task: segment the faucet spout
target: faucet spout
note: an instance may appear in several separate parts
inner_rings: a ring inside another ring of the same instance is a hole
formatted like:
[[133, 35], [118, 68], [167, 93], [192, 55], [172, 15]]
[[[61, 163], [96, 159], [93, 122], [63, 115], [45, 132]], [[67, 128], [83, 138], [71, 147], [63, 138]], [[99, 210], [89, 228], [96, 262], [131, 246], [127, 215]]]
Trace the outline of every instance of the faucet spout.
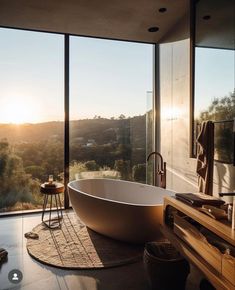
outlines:
[[219, 193], [220, 198], [221, 197], [226, 196], [235, 196], [235, 192], [231, 192], [233, 193]]
[[163, 158], [161, 154], [158, 152], [154, 151], [150, 153], [147, 158], [147, 161], [149, 161], [149, 160], [152, 155], [156, 155], [159, 156], [160, 160], [161, 167], [160, 165], [161, 171], [163, 171]]
[[[154, 176], [153, 181], [154, 179], [154, 184], [155, 186], [159, 186], [163, 188], [166, 188], [166, 162], [163, 161], [163, 157], [162, 156], [159, 152], [154, 151], [150, 153], [147, 158], [147, 162], [148, 162], [151, 156], [154, 155], [155, 155], [155, 167], [157, 167], [156, 176]], [[157, 159], [160, 159], [160, 168], [159, 170], [159, 165], [157, 161]], [[159, 180], [159, 175], [160, 177], [160, 182], [158, 182]]]

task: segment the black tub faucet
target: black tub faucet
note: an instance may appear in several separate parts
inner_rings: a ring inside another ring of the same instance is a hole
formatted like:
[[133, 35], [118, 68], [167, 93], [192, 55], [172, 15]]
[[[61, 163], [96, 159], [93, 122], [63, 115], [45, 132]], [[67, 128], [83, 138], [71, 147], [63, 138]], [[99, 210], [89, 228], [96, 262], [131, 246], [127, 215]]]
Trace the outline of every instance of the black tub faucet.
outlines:
[[[155, 177], [153, 178], [154, 182], [154, 186], [158, 186], [162, 188], [166, 188], [166, 162], [163, 161], [163, 157], [162, 156], [159, 152], [154, 151], [150, 153], [147, 158], [147, 161], [149, 161], [150, 157], [153, 155], [155, 155], [155, 168], [157, 168]], [[160, 175], [160, 183], [158, 182], [158, 178]], [[160, 159], [160, 163], [159, 165], [158, 159]]]

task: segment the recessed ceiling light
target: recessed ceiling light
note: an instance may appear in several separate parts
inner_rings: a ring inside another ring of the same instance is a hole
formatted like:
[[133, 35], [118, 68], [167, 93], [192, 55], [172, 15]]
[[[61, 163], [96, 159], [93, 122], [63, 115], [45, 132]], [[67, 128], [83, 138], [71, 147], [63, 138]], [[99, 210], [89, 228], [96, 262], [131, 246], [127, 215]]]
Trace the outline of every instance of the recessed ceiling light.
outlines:
[[147, 30], [150, 32], [157, 32], [159, 29], [159, 27], [151, 27]]
[[167, 11], [167, 8], [163, 7], [158, 10], [160, 13], [163, 13]]
[[202, 17], [204, 18], [202, 19], [207, 20], [211, 19], [211, 16], [210, 15], [206, 15]]

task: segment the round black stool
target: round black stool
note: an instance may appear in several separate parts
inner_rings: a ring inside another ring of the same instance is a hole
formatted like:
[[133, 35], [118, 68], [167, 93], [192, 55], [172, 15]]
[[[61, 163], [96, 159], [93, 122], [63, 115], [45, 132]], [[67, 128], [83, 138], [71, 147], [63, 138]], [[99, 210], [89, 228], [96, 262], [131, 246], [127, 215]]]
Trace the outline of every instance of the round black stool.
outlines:
[[[60, 183], [54, 183], [54, 186], [47, 183], [43, 183], [41, 186], [40, 191], [43, 195], [44, 193], [44, 198], [42, 216], [42, 221], [47, 227], [51, 229], [56, 228], [61, 226], [61, 221], [63, 217], [62, 211], [62, 207], [60, 197], [60, 193], [64, 192], [64, 185]], [[54, 198], [56, 208], [55, 209], [56, 214], [53, 218], [52, 216], [52, 211], [55, 211], [52, 209], [53, 201], [53, 196]], [[49, 216], [48, 220], [44, 220], [44, 217], [46, 212], [47, 212]], [[46, 211], [47, 205], [48, 204], [50, 205], [49, 210], [50, 211]], [[48, 201], [49, 198], [49, 203]]]

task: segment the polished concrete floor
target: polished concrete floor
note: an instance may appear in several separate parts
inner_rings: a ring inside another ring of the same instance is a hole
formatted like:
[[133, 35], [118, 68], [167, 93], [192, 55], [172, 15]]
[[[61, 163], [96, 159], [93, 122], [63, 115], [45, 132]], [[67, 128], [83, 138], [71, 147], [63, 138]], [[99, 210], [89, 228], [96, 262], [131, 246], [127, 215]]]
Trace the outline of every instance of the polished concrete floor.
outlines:
[[[47, 289], [54, 290], [58, 289], [75, 290], [149, 290], [149, 288], [142, 261], [136, 263], [118, 267], [106, 269], [92, 270], [64, 270], [44, 265], [36, 261], [29, 256], [26, 249], [26, 240], [23, 234], [29, 231], [40, 222], [40, 214], [30, 215], [0, 218], [0, 248], [5, 248], [8, 252], [8, 260], [0, 266], [0, 290], [12, 289], [35, 290], [45, 290]], [[187, 290], [197, 290], [200, 275], [195, 268], [191, 268], [191, 273], [187, 282]], [[13, 269], [19, 269], [23, 274], [23, 279], [20, 284], [16, 285], [11, 283], [8, 279], [8, 273]]]

